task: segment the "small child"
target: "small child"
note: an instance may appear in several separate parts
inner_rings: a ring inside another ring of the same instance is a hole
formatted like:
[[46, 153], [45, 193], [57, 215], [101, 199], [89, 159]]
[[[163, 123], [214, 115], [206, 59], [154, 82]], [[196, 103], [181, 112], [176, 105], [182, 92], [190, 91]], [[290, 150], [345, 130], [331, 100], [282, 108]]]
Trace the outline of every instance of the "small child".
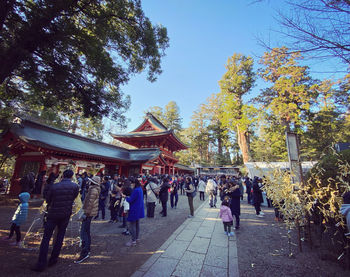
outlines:
[[16, 246], [20, 246], [21, 244], [21, 235], [20, 226], [26, 221], [28, 213], [28, 206], [29, 208], [28, 202], [30, 198], [30, 194], [27, 192], [21, 192], [18, 197], [21, 203], [18, 206], [12, 218], [12, 224], [10, 228], [10, 232], [8, 238], [5, 238], [9, 240], [10, 240], [15, 232], [16, 234], [16, 242], [11, 243], [11, 245]]
[[222, 219], [224, 227], [225, 234], [229, 236], [233, 236], [234, 234], [235, 233], [231, 232], [231, 226], [233, 226], [233, 218], [230, 207], [229, 201], [228, 201], [225, 199], [222, 203], [220, 210], [220, 218]]
[[127, 226], [126, 221], [126, 220], [128, 216], [129, 207], [130, 207], [128, 202], [124, 199], [132, 194], [132, 189], [129, 187], [125, 187], [127, 188], [123, 189], [123, 193], [126, 197], [123, 197], [121, 203], [121, 204], [123, 207], [123, 225], [125, 225], [125, 229], [122, 234], [125, 235], [130, 235], [130, 233]]

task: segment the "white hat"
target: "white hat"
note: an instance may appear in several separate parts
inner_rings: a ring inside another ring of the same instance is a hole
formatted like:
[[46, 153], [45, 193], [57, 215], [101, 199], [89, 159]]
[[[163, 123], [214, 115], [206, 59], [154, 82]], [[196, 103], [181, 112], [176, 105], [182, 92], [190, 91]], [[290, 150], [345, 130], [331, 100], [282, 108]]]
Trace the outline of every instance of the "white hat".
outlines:
[[93, 176], [92, 178], [88, 178], [89, 180], [90, 181], [95, 184], [99, 185], [101, 182], [101, 178], [98, 176]]

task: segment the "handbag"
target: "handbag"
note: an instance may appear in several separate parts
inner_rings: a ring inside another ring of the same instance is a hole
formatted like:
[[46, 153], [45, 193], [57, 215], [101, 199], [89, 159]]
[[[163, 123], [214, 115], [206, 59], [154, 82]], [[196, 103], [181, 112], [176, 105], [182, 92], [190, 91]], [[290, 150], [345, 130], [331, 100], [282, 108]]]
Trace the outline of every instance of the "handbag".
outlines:
[[152, 191], [156, 197], [158, 199], [159, 199], [159, 195], [155, 193], [153, 189], [151, 184], [149, 184], [150, 187]]
[[191, 197], [194, 198], [196, 195], [196, 191], [195, 190], [191, 193]]

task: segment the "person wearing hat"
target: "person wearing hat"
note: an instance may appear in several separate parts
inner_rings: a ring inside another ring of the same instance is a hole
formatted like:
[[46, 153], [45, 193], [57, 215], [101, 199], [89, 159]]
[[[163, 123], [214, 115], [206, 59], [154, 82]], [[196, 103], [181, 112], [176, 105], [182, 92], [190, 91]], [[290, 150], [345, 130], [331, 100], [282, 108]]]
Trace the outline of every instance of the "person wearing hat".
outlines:
[[[53, 184], [48, 190], [46, 194], [46, 200], [48, 209], [44, 224], [44, 232], [40, 247], [39, 256], [37, 264], [31, 270], [40, 272], [45, 270], [46, 266], [52, 266], [56, 264], [61, 250], [65, 234], [72, 212], [73, 204], [75, 199], [79, 193], [79, 185], [71, 181], [74, 173], [72, 170], [68, 169], [63, 172], [63, 178], [61, 182]], [[47, 257], [50, 240], [56, 227], [58, 231], [56, 239], [52, 250], [50, 259], [47, 264]]]
[[74, 263], [80, 263], [89, 258], [90, 254], [91, 237], [90, 233], [90, 229], [92, 218], [98, 214], [100, 193], [101, 191], [100, 182], [101, 184], [101, 178], [98, 176], [93, 176], [90, 180], [89, 178], [90, 183], [87, 194], [84, 200], [84, 203], [82, 208], [84, 212], [82, 219], [81, 229], [80, 233], [81, 243], [82, 249], [81, 250], [80, 257]]

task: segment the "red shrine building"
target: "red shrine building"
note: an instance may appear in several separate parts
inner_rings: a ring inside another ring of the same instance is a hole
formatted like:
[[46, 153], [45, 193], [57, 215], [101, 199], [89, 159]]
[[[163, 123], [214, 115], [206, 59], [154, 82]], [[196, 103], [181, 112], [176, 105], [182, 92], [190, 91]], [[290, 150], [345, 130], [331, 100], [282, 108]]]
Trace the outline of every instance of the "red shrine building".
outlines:
[[144, 120], [139, 127], [138, 127], [133, 131], [126, 134], [110, 134], [115, 139], [132, 146], [139, 150], [143, 149], [156, 148], [160, 149], [161, 153], [158, 158], [143, 164], [141, 168], [142, 173], [157, 174], [178, 174], [182, 172], [193, 172], [190, 168], [177, 163], [178, 159], [173, 155], [177, 151], [184, 150], [188, 148], [175, 134], [173, 130], [170, 130], [164, 125], [154, 116], [150, 113], [147, 113]]
[[124, 135], [111, 135], [116, 139], [132, 145], [136, 149], [128, 149], [81, 136], [29, 120], [19, 119], [8, 128], [0, 137], [0, 144], [2, 151], [15, 156], [16, 160], [13, 175], [10, 181], [10, 194], [18, 194], [20, 191], [19, 180], [31, 171], [36, 175], [45, 169], [46, 174], [63, 172], [68, 166], [74, 168], [77, 174], [85, 171], [93, 173], [99, 172], [109, 175], [117, 174], [125, 176], [139, 175], [143, 173], [156, 174], [176, 174], [193, 173], [192, 169], [186, 166], [178, 164], [173, 152], [187, 148], [175, 135], [172, 130], [169, 130], [151, 114], [147, 114], [146, 118], [142, 124], [134, 131]]

